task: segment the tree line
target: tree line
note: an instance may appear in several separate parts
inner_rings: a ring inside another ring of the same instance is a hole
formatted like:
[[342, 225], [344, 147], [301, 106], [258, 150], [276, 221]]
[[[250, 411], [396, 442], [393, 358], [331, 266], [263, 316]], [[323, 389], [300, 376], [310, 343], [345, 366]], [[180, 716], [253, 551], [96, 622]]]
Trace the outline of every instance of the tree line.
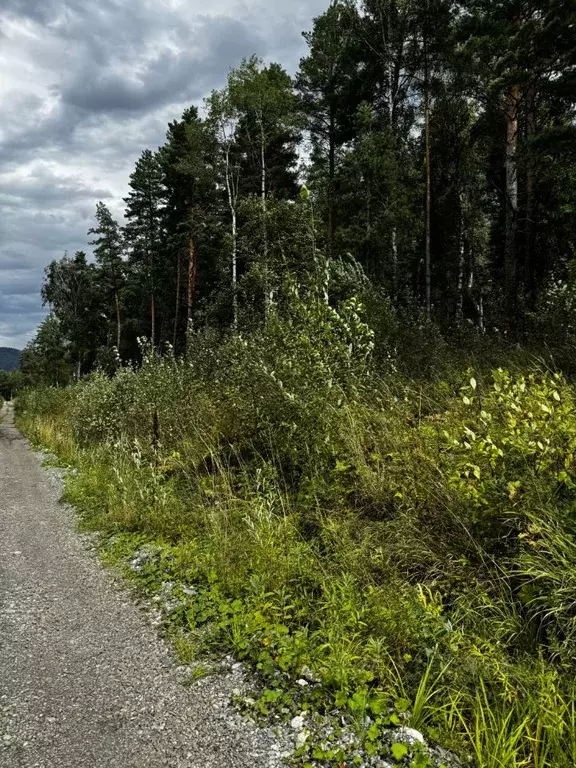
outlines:
[[450, 328], [468, 324], [485, 333], [496, 327], [516, 339], [529, 334], [534, 317], [544, 312], [552, 292], [569, 282], [576, 245], [576, 5], [570, 0], [334, 0], [303, 35], [309, 48], [293, 78], [280, 65], [249, 58], [229, 73], [225, 86], [169, 124], [164, 145], [155, 151], [144, 149], [130, 177], [123, 226], [100, 201], [90, 235], [94, 260], [81, 251], [49, 264], [41, 294], [51, 312], [24, 353], [23, 367], [31, 376], [59, 383], [84, 374], [97, 365], [112, 370], [120, 361], [137, 359], [142, 338], [154, 347], [185, 352], [188, 329], [203, 326], [240, 333], [260, 325], [286, 301], [286, 280], [302, 280], [327, 263], [347, 265], [383, 299], [381, 304], [414, 321]]

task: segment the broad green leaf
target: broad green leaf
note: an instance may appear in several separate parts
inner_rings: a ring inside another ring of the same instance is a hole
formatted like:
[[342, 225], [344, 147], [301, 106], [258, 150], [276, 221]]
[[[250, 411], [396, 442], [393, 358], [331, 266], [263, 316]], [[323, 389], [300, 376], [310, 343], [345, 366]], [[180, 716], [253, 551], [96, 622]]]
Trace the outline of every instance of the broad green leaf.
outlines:
[[408, 753], [408, 747], [405, 743], [396, 742], [391, 745], [391, 751], [393, 756], [396, 761], [401, 761]]

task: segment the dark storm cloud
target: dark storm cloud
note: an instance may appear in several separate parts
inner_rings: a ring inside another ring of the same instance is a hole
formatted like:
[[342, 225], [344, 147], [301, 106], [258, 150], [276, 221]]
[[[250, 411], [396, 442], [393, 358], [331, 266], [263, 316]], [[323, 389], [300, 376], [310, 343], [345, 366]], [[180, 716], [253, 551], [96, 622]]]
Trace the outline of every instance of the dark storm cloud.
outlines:
[[20, 209], [23, 203], [30, 203], [39, 208], [48, 207], [52, 208], [57, 203], [68, 203], [72, 200], [93, 199], [105, 200], [113, 196], [110, 190], [87, 187], [79, 180], [69, 179], [61, 179], [45, 174], [32, 175], [12, 181], [0, 177], [0, 205], [10, 208]]
[[86, 62], [83, 68], [62, 90], [61, 95], [63, 103], [91, 112], [142, 112], [186, 98], [191, 101], [197, 101], [222, 80], [223, 74], [249, 52], [263, 54], [265, 46], [263, 40], [245, 25], [231, 18], [203, 19], [195, 29], [190, 29], [190, 40], [201, 40], [201, 49], [196, 52], [162, 51], [148, 61], [131, 77], [114, 72], [113, 65], [103, 69], [100, 64], [93, 61]]
[[322, 11], [329, 0], [247, 0], [175, 1], [149, 0], [0, 0], [0, 194], [0, 345], [22, 346], [44, 315], [39, 294], [45, 264], [67, 252], [86, 248], [96, 202], [102, 198], [120, 216], [128, 177], [136, 158], [145, 147], [154, 149], [164, 141], [167, 122], [178, 117], [189, 103], [198, 102], [215, 87], [222, 87], [229, 69], [251, 54], [278, 61], [293, 72], [303, 51], [301, 31], [309, 27], [313, 16]]
[[35, 260], [33, 255], [28, 253], [23, 254], [18, 250], [14, 250], [10, 248], [6, 248], [3, 252], [2, 257], [2, 276], [4, 281], [7, 272], [24, 271], [28, 271], [35, 267]]
[[3, 7], [6, 13], [10, 13], [23, 18], [29, 18], [37, 21], [44, 22], [53, 17], [58, 7], [59, 3], [55, 0], [3, 0]]

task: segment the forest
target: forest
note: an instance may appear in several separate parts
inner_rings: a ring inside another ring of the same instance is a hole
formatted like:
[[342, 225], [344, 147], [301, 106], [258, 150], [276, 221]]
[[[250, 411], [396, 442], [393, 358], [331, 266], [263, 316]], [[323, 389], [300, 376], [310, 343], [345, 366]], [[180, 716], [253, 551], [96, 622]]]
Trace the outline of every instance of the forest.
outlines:
[[96, 263], [79, 251], [49, 265], [42, 296], [52, 312], [26, 353], [25, 367], [40, 367], [50, 356], [50, 376], [59, 383], [120, 360], [139, 359], [138, 338], [146, 338], [158, 350], [169, 344], [178, 354], [184, 351], [189, 327], [244, 332], [260, 326], [270, 308], [283, 306], [287, 279], [301, 281], [331, 265], [334, 299], [370, 289], [375, 325], [391, 314], [412, 326], [433, 322], [441, 329], [471, 328], [520, 340], [570, 332], [570, 319], [564, 313], [574, 281], [570, 268], [575, 249], [574, 10], [572, 2], [476, 1], [472, 2], [367, 0], [363, 4], [335, 1], [305, 35], [309, 50], [293, 80], [278, 64], [248, 59], [230, 73], [226, 87], [212, 94], [201, 109], [191, 107], [168, 127], [165, 144], [155, 151], [144, 149], [130, 177], [123, 227], [100, 202], [90, 236]]
[[210, 660], [225, 648], [256, 669], [262, 689], [238, 705], [269, 724], [308, 713], [293, 761], [299, 766], [476, 766], [480, 768], [572, 768], [576, 763], [576, 391], [576, 5], [570, 0], [335, 0], [303, 33], [308, 48], [294, 77], [277, 64], [248, 57], [229, 73], [225, 86], [169, 124], [164, 145], [143, 150], [129, 179], [123, 221], [100, 201], [83, 250], [47, 266], [41, 297], [50, 312], [23, 353], [16, 412], [23, 431], [70, 469], [66, 493], [87, 529], [100, 531], [102, 554], [149, 594], [170, 595], [163, 622], [180, 658], [202, 674], [211, 674]]

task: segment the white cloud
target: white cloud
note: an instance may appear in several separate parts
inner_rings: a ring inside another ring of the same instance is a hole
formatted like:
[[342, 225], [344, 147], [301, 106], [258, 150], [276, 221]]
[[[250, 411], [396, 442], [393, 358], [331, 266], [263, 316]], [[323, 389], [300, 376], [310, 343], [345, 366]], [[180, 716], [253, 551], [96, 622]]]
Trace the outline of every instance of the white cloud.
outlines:
[[200, 102], [212, 88], [222, 86], [229, 68], [253, 53], [278, 61], [293, 73], [305, 48], [300, 34], [327, 5], [329, 0], [278, 0], [237, 2], [229, 0], [113, 0], [4, 0], [0, 14], [0, 249], [0, 346], [21, 346], [30, 338], [43, 315], [40, 293], [43, 271], [51, 259], [60, 257], [65, 250], [88, 249], [86, 236], [97, 200], [105, 198], [117, 215], [121, 215], [129, 174], [138, 155], [146, 147], [155, 148], [163, 142], [168, 121], [178, 118], [187, 105]]

